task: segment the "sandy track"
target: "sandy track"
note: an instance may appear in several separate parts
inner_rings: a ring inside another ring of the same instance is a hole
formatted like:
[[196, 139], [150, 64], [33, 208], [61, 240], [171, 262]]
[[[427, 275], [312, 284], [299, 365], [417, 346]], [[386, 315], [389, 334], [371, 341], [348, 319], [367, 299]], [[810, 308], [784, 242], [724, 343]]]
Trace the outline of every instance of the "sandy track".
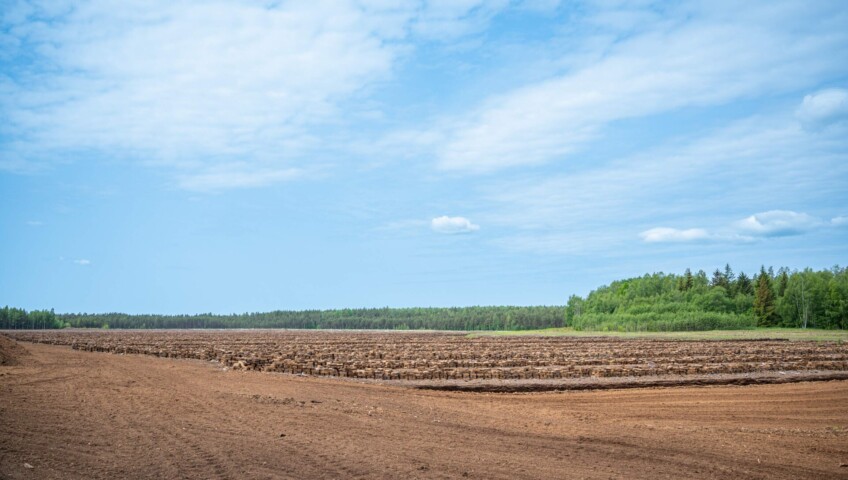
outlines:
[[848, 381], [752, 386], [735, 386], [525, 394], [450, 393], [267, 373], [225, 371], [209, 362], [81, 352], [58, 346], [22, 344], [31, 355], [16, 355], [16, 365], [0, 366], [0, 478], [635, 478], [848, 478], [848, 461]]

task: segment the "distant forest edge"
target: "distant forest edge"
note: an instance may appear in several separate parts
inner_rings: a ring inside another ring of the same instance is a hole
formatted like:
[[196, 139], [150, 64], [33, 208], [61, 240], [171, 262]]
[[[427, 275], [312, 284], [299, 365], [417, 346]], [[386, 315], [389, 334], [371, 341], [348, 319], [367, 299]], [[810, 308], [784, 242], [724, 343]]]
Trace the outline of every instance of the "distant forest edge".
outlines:
[[90, 314], [57, 314], [50, 310], [27, 311], [8, 307], [0, 309], [0, 329], [108, 328], [139, 329], [242, 328], [492, 330], [533, 330], [565, 326], [587, 331], [684, 331], [781, 327], [836, 329], [848, 329], [848, 269], [836, 266], [828, 270], [796, 270], [765, 268], [751, 278], [743, 272], [737, 274], [727, 265], [710, 276], [704, 271], [693, 273], [688, 269], [681, 275], [656, 273], [614, 282], [593, 291], [585, 298], [574, 295], [569, 298], [566, 306], [485, 306], [442, 308], [385, 308], [285, 311], [223, 315], [209, 314], [187, 315], [133, 315], [118, 313]]
[[[54, 314], [50, 311], [35, 311], [27, 313], [19, 309], [0, 309], [0, 328], [111, 328], [134, 329], [249, 328], [332, 329], [393, 329], [397, 330], [420, 329], [449, 330], [515, 330], [540, 329], [563, 325], [565, 317], [565, 306], [533, 306], [525, 307], [499, 306], [493, 307], [422, 308], [376, 308], [325, 310], [281, 311], [224, 315], [209, 314], [187, 315], [131, 315], [119, 313], [91, 314]], [[8, 320], [7, 314], [11, 314], [15, 317]], [[26, 319], [34, 315], [36, 319]]]
[[786, 269], [761, 268], [759, 273], [751, 277], [742, 272], [735, 274], [727, 264], [724, 269], [716, 269], [710, 277], [703, 270], [693, 274], [688, 268], [683, 275], [668, 275], [660, 273], [614, 282], [591, 292], [585, 299], [574, 295], [568, 301], [566, 311], [566, 324], [577, 330], [608, 331], [684, 331], [770, 327], [841, 329], [848, 328], [848, 269], [836, 266], [829, 270], [815, 271], [809, 268], [801, 271], [790, 271]]

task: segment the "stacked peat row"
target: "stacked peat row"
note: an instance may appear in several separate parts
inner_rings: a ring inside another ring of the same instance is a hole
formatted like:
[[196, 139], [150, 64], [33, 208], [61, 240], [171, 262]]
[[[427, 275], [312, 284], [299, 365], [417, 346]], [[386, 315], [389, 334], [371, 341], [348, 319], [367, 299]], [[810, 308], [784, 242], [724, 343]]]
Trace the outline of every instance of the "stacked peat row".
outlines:
[[435, 364], [414, 369], [404, 368], [384, 368], [378, 365], [359, 362], [348, 364], [316, 364], [312, 362], [274, 361], [252, 358], [235, 361], [232, 365], [232, 369], [255, 370], [295, 374], [333, 376], [385, 380], [441, 380], [464, 379], [543, 379], [661, 375], [688, 375], [722, 373], [751, 373], [771, 371], [816, 370], [848, 370], [848, 361], [792, 362], [737, 362], [689, 363], [681, 362], [663, 365], [609, 365], [589, 366], [571, 365], [507, 367], [460, 367]]
[[632, 339], [553, 337], [488, 337], [472, 338], [450, 333], [425, 333], [298, 331], [30, 331], [10, 333], [15, 339], [70, 346], [78, 350], [124, 354], [142, 354], [162, 357], [213, 360], [233, 369], [385, 380], [542, 379], [660, 375], [688, 375], [718, 373], [750, 373], [787, 370], [848, 370], [848, 345], [832, 342], [740, 341], [689, 341]]

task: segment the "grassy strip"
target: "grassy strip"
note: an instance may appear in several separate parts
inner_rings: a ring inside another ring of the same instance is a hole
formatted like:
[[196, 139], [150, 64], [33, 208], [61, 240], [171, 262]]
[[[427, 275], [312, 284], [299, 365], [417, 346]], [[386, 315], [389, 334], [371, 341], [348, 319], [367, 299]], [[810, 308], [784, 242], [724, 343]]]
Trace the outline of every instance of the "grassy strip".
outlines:
[[578, 331], [568, 327], [536, 330], [514, 331], [500, 331], [472, 333], [468, 337], [491, 336], [516, 336], [531, 335], [554, 336], [591, 337], [642, 338], [650, 338], [680, 340], [739, 340], [762, 339], [784, 339], [796, 341], [848, 341], [848, 330], [801, 329], [793, 328], [764, 328], [740, 330], [679, 331], [669, 332], [619, 332], [597, 331]]

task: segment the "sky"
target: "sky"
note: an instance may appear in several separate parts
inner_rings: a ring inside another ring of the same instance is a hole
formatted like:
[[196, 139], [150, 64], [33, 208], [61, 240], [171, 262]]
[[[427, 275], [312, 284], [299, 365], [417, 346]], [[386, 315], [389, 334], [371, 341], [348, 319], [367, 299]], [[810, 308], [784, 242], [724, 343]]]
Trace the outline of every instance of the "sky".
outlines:
[[0, 304], [61, 312], [220, 313], [317, 308], [559, 304], [614, 280], [653, 272], [712, 271], [725, 265], [752, 274], [762, 266], [821, 269], [848, 263], [848, 3], [841, 1], [535, 1], [479, 0], [425, 1], [3, 0], [0, 13]]

